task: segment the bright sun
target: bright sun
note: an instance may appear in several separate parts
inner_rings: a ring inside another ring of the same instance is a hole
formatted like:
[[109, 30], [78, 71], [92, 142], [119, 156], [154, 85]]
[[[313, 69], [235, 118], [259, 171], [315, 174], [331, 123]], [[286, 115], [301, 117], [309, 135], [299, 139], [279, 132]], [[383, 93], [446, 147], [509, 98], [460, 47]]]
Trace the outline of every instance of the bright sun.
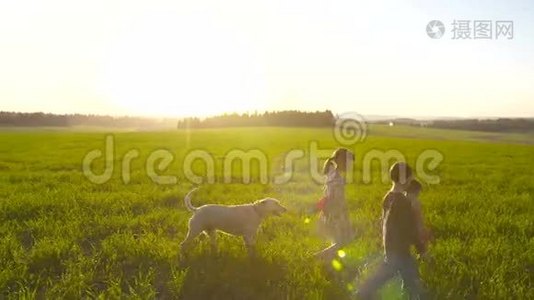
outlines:
[[108, 52], [100, 82], [102, 93], [123, 111], [139, 115], [172, 116], [197, 115], [202, 116], [217, 114], [224, 112], [243, 112], [263, 109], [261, 97], [265, 97], [265, 73], [259, 59], [254, 56], [256, 52], [232, 31], [206, 21], [193, 15], [179, 18], [171, 14], [167, 16], [159, 14], [154, 16], [146, 16], [133, 26], [129, 27], [126, 34], [121, 34]]

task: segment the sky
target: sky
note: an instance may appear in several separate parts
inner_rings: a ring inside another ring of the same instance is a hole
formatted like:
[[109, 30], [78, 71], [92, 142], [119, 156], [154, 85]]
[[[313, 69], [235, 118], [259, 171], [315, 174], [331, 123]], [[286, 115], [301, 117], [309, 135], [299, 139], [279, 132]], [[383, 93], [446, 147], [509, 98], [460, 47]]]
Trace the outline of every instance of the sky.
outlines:
[[[207, 1], [126, 1], [18, 0], [0, 2], [0, 110], [8, 111], [150, 116], [206, 116], [228, 112], [246, 112], [295, 109], [310, 111], [330, 109], [337, 113], [352, 112], [370, 115], [480, 117], [534, 117], [534, 1], [444, 1], [440, 4], [429, 1], [301, 1], [281, 0], [260, 1], [244, 0]], [[493, 26], [492, 39], [453, 39], [453, 20], [469, 20], [472, 28], [474, 20], [489, 20]], [[513, 39], [495, 38], [495, 21], [513, 21]], [[446, 31], [441, 39], [431, 39], [425, 31], [430, 20], [441, 20]]]

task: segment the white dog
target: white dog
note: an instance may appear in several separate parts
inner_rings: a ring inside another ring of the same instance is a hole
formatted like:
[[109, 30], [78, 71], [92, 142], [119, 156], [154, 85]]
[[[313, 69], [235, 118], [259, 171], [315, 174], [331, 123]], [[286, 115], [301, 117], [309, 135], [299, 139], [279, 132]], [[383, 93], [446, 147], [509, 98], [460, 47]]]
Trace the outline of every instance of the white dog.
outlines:
[[239, 205], [219, 205], [211, 204], [195, 207], [191, 203], [191, 194], [197, 189], [195, 188], [188, 193], [184, 199], [185, 205], [189, 211], [194, 213], [189, 222], [189, 227], [188, 232], [184, 240], [181, 244], [181, 254], [184, 255], [188, 247], [196, 236], [204, 232], [210, 237], [211, 247], [214, 252], [217, 250], [216, 237], [218, 231], [237, 236], [242, 236], [250, 256], [254, 256], [255, 237], [259, 226], [264, 218], [270, 215], [279, 215], [286, 212], [286, 208], [282, 206], [278, 200], [273, 198], [267, 198], [255, 201], [254, 203]]

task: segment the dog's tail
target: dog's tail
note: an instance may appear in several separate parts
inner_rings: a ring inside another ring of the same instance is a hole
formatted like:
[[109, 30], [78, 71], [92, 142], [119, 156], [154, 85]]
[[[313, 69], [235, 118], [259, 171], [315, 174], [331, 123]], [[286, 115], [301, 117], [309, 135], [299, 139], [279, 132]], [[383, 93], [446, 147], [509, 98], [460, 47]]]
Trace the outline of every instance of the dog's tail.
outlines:
[[191, 194], [199, 188], [195, 188], [188, 192], [184, 198], [184, 202], [187, 209], [191, 212], [193, 212], [197, 210], [197, 208], [192, 205], [191, 202]]

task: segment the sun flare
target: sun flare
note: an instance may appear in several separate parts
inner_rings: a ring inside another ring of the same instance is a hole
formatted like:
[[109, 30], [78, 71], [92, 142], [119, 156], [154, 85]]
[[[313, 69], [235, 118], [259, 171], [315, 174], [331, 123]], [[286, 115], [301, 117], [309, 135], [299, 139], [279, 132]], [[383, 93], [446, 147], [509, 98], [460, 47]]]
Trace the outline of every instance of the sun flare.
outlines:
[[[125, 35], [114, 43], [104, 66], [101, 82], [102, 92], [123, 109], [133, 114], [172, 116], [180, 116], [189, 115], [204, 116], [229, 112], [253, 111], [261, 107], [261, 95], [265, 95], [265, 81], [262, 76], [263, 70], [254, 55], [254, 50], [239, 41], [238, 37], [208, 23], [198, 21], [194, 17], [178, 19], [171, 15], [158, 17], [145, 17]], [[191, 23], [195, 28], [194, 32], [190, 31]]]

